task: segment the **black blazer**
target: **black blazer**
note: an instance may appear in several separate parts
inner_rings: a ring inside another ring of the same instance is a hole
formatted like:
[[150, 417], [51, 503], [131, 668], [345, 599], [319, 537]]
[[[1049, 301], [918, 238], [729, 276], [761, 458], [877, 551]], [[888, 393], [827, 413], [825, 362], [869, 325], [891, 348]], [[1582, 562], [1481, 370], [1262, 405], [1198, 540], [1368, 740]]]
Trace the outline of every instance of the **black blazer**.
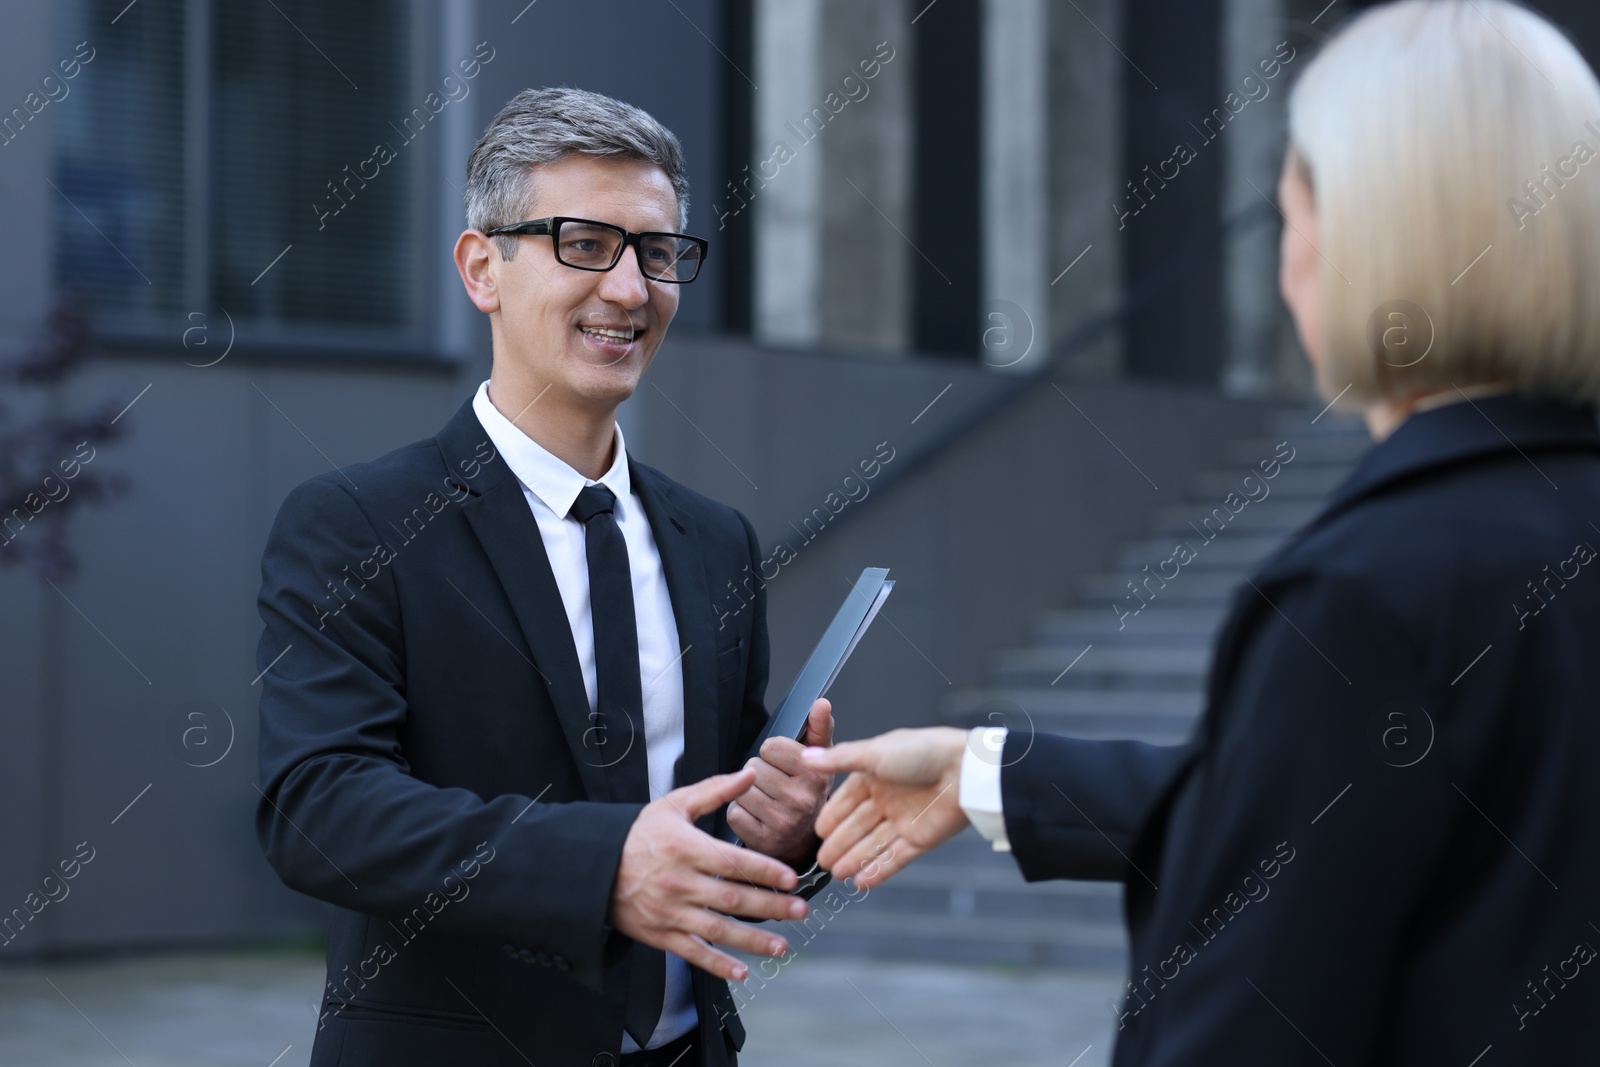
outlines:
[[1373, 449], [1318, 516], [1238, 591], [1216, 649], [1205, 712], [1193, 741], [1179, 748], [1043, 737], [1008, 739], [1002, 789], [1007, 831], [1025, 877], [1123, 879], [1133, 971], [1118, 1016], [1117, 1065], [1457, 1065], [1573, 1063], [1593, 1059], [1600, 1003], [1600, 708], [1600, 443], [1593, 410], [1508, 394], [1417, 413]]
[[[283, 503], [263, 556], [261, 678], [259, 840], [286, 885], [331, 904], [325, 993], [311, 1062], [317, 1067], [608, 1064], [620, 1053], [630, 942], [606, 925], [609, 897], [623, 842], [642, 805], [615, 801], [610, 773], [586, 738], [588, 706], [574, 644], [540, 534], [517, 480], [494, 449], [468, 402], [435, 438], [300, 484]], [[764, 723], [768, 659], [764, 595], [758, 588], [746, 611], [717, 612], [712, 599], [760, 560], [757, 539], [744, 517], [630, 460], [630, 477], [657, 541], [683, 650], [684, 752], [676, 778], [684, 784], [737, 768]], [[694, 969], [694, 990], [706, 1067], [732, 1064], [744, 1036], [726, 983]], [[725, 833], [720, 814], [701, 821], [707, 832]]]

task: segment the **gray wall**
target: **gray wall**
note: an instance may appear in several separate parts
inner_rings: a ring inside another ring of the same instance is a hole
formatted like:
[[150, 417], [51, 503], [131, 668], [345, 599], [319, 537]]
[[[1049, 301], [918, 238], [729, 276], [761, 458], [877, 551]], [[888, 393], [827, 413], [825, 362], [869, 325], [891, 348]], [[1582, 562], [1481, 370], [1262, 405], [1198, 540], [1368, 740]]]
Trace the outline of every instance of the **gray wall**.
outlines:
[[[466, 382], [450, 377], [220, 365], [202, 370], [167, 361], [105, 361], [72, 387], [81, 395], [131, 398], [151, 386], [124, 417], [128, 435], [96, 456], [94, 467], [125, 474], [131, 489], [121, 500], [79, 515], [71, 534], [83, 570], [58, 590], [14, 570], [0, 571], [0, 597], [10, 608], [0, 623], [0, 676], [5, 677], [3, 771], [7, 818], [0, 895], [8, 912], [83, 840], [97, 851], [63, 901], [47, 906], [5, 952], [262, 937], [304, 925], [283, 923], [295, 910], [260, 856], [250, 824], [255, 800], [255, 646], [261, 627], [253, 607], [265, 534], [288, 488], [332, 464], [348, 465], [432, 432], [449, 416]], [[203, 735], [182, 733], [195, 726], [208, 729], [215, 757], [199, 746]], [[210, 718], [184, 721], [184, 709], [200, 709]], [[42, 535], [31, 524], [19, 537]]]
[[[1158, 506], [1179, 500], [1198, 470], [1217, 461], [1227, 440], [1258, 431], [1266, 408], [1201, 391], [1059, 378], [1034, 384], [980, 421], [973, 420], [1016, 384], [961, 361], [923, 360], [883, 364], [805, 353], [764, 351], [725, 342], [676, 347], [657, 361], [638, 396], [638, 449], [647, 461], [749, 515], [769, 552], [785, 540], [795, 553], [767, 584], [774, 654], [771, 699], [778, 699], [863, 566], [889, 566], [898, 586], [834, 691], [843, 736], [863, 736], [900, 725], [930, 722], [943, 689], [976, 683], [997, 648], [1019, 643], [1039, 610], [1069, 603], [1083, 574], [1107, 566], [1119, 541], [1145, 530]], [[832, 504], [836, 517], [804, 525], [854, 470], [886, 441], [896, 456], [868, 483], [861, 503]], [[951, 433], [960, 433], [954, 447], [940, 447]]]

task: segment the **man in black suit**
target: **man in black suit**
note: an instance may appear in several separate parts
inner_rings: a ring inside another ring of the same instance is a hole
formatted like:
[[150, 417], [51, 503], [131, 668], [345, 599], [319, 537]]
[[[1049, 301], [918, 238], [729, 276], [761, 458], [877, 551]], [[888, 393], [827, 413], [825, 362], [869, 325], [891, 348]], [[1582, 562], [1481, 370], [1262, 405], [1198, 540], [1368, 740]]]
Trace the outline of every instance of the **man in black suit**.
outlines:
[[[550, 89], [520, 93], [492, 122], [469, 159], [468, 222], [454, 255], [469, 298], [491, 318], [493, 373], [436, 437], [301, 484], [283, 504], [263, 557], [258, 835], [269, 860], [288, 886], [331, 903], [327, 982], [312, 1060], [315, 1065], [732, 1065], [744, 1036], [724, 979], [742, 979], [746, 968], [712, 943], [770, 956], [787, 951], [781, 936], [728, 918], [803, 918], [797, 873], [815, 867], [814, 821], [829, 780], [799, 765], [799, 743], [774, 738], [740, 770], [766, 718], [767, 639], [761, 594], [746, 612], [718, 617], [711, 595], [761, 558], [748, 521], [628, 457], [615, 416], [658, 349], [706, 245], [685, 235], [687, 184], [678, 141], [645, 112], [594, 93]], [[808, 720], [808, 742], [828, 743], [832, 716], [820, 700]]]

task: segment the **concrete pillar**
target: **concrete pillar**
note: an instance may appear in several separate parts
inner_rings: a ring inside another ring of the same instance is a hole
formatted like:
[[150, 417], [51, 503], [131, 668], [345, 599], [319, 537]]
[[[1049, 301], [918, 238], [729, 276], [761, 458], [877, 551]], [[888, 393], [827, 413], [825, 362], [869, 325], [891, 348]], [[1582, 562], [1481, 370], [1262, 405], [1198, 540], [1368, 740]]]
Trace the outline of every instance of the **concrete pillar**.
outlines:
[[903, 353], [910, 347], [911, 259], [916, 253], [905, 240], [912, 230], [912, 90], [913, 60], [911, 16], [902, 0], [823, 0], [823, 27], [816, 71], [816, 101], [828, 113], [839, 108], [815, 142], [824, 160], [821, 184], [823, 266], [819, 281], [821, 340], [826, 346], [885, 353]]
[[[465, 162], [479, 134], [499, 105], [477, 92], [470, 107], [448, 107], [438, 116], [439, 148], [432, 162], [436, 173], [427, 185], [433, 224], [429, 231], [434, 249], [450, 249], [465, 225], [464, 210]], [[424, 300], [431, 300], [437, 312], [430, 319], [433, 349], [470, 365], [482, 352], [482, 315], [465, 299], [457, 273], [446, 257], [433, 256], [429, 270], [418, 272]], [[440, 5], [427, 69], [453, 71], [463, 58], [472, 56], [475, 44], [487, 38], [478, 36], [479, 25], [477, 0], [458, 0]]]
[[1047, 357], [1051, 334], [1052, 214], [1049, 192], [1051, 149], [1049, 138], [1049, 12], [1046, 0], [983, 0], [982, 159], [983, 275], [983, 362], [997, 370], [1028, 371]]
[[912, 191], [910, 168], [911, 57], [909, 23], [903, 0], [757, 0], [755, 11], [755, 158], [737, 187], [755, 211], [754, 262], [754, 333], [764, 345], [833, 347], [887, 353], [903, 352], [908, 348], [910, 288], [908, 232]]
[[[1228, 396], [1261, 398], [1301, 396], [1309, 392], [1310, 379], [1277, 287], [1278, 245], [1281, 221], [1266, 200], [1276, 201], [1276, 184], [1286, 143], [1288, 89], [1312, 55], [1302, 28], [1326, 3], [1309, 6], [1296, 0], [1224, 0], [1222, 78], [1218, 99], [1231, 92], [1250, 96], [1249, 109], [1226, 129], [1224, 139], [1223, 219], [1242, 220], [1254, 214], [1261, 221], [1236, 221], [1224, 238], [1224, 341], [1222, 391]], [[1276, 68], [1276, 77], [1264, 76]], [[1244, 78], [1255, 79], [1247, 88]]]
[[755, 154], [748, 171], [752, 179], [738, 183], [755, 210], [754, 255], [754, 332], [760, 343], [783, 346], [812, 346], [821, 340], [821, 319], [818, 299], [821, 262], [821, 189], [822, 155], [816, 144], [803, 143], [789, 125], [819, 104], [817, 58], [822, 30], [822, 0], [755, 0]]
[[[1079, 0], [1073, 5], [1050, 3], [1048, 31], [1048, 195], [1051, 208], [1046, 286], [1049, 332], [1040, 338], [1053, 347], [1089, 323], [1114, 310], [1121, 298], [1122, 256], [1114, 205], [1121, 190], [1123, 57], [1116, 50], [1121, 43], [1124, 0]], [[1076, 378], [1103, 380], [1115, 378], [1122, 364], [1122, 345], [1116, 329], [1066, 358], [1065, 371]]]

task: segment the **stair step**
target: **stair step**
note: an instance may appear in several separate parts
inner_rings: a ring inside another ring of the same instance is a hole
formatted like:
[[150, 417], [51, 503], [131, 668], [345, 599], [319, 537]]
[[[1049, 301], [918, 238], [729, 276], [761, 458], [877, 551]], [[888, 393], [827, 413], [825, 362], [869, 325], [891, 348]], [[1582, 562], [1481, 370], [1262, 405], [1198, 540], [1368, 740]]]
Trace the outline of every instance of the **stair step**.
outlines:
[[[1320, 498], [1288, 500], [1269, 496], [1263, 500], [1246, 506], [1227, 523], [1226, 530], [1243, 534], [1284, 537], [1307, 524], [1321, 511], [1324, 502]], [[1185, 533], [1192, 536], [1217, 502], [1196, 502], [1164, 506], [1157, 511], [1153, 533], [1162, 538]]]
[[[1181, 532], [1173, 538], [1145, 538], [1125, 543], [1117, 557], [1118, 563], [1128, 571], [1128, 576], [1142, 575], [1144, 566], [1149, 565], [1153, 574], [1173, 573], [1175, 566], [1180, 574], [1194, 568], [1216, 569], [1226, 567], [1253, 569], [1280, 548], [1284, 542], [1283, 536], [1255, 535], [1225, 526], [1220, 531], [1213, 527], [1201, 527], [1201, 533], [1189, 528], [1185, 537]], [[1187, 564], [1174, 559], [1172, 565], [1163, 568], [1162, 564], [1174, 555], [1180, 541], [1193, 555]]]
[[1120, 627], [1117, 614], [1110, 609], [1109, 599], [1084, 606], [1041, 613], [1036, 629], [1041, 639], [1071, 643], [1081, 636], [1087, 636], [1091, 642], [1096, 636], [1121, 638], [1135, 634], [1154, 639], [1165, 636], [1188, 637], [1203, 635], [1208, 641], [1222, 623], [1225, 607], [1221, 601], [1214, 605], [1184, 605], [1157, 599], [1135, 618], [1125, 619]]
[[1260, 470], [1259, 464], [1263, 461], [1281, 460], [1279, 454], [1281, 444], [1287, 443], [1288, 447], [1281, 450], [1283, 455], [1290, 456], [1288, 467], [1303, 464], [1334, 463], [1353, 465], [1372, 447], [1372, 439], [1364, 431], [1357, 433], [1312, 434], [1288, 433], [1277, 436], [1249, 438], [1232, 443], [1225, 451], [1225, 463], [1249, 470]]
[[1119, 883], [1065, 882], [1024, 883], [1014, 861], [1007, 854], [996, 854], [1004, 859], [1004, 866], [980, 866], [957, 868], [928, 868], [925, 859], [911, 865], [853, 905], [864, 912], [886, 910], [901, 915], [920, 915], [958, 919], [972, 917], [1004, 920], [1027, 924], [1038, 922], [1115, 922], [1120, 918], [1122, 897]]
[[1277, 440], [1291, 439], [1292, 444], [1299, 440], [1333, 436], [1357, 437], [1371, 441], [1364, 422], [1360, 417], [1326, 409], [1324, 400], [1304, 409], [1284, 409], [1268, 420], [1269, 436]]
[[[1303, 500], [1323, 498], [1348, 476], [1350, 468], [1346, 464], [1302, 465], [1297, 461], [1284, 467], [1276, 478], [1269, 482], [1267, 495], [1257, 502], [1263, 504], [1275, 498]], [[1243, 479], [1247, 472], [1220, 470], [1205, 472], [1196, 479], [1193, 495], [1197, 500], [1213, 502], [1210, 506], [1221, 507], [1228, 494], [1234, 493], [1243, 499], [1246, 495]]]
[[1171, 692], [1155, 690], [1077, 691], [1053, 688], [1006, 687], [971, 687], [953, 689], [939, 703], [944, 718], [953, 719], [965, 714], [975, 716], [972, 725], [981, 725], [989, 712], [1007, 707], [1014, 711], [1020, 708], [1032, 716], [1081, 715], [1108, 716], [1153, 714], [1166, 715], [1193, 715], [1199, 713], [1204, 695], [1198, 692]]
[[1005, 691], [1032, 691], [1046, 693], [1087, 693], [1091, 692], [1161, 694], [1192, 692], [1205, 683], [1205, 665], [1192, 672], [1144, 675], [1127, 672], [1111, 672], [1095, 676], [1079, 676], [1077, 667], [1058, 679], [1060, 668], [1044, 671], [1008, 671], [996, 668], [991, 670], [982, 685]]
[[[1092, 651], [1113, 647], [1131, 652], [1139, 650], [1200, 652], [1209, 656], [1214, 647], [1214, 634], [1204, 631], [1169, 633], [1154, 632], [1145, 628], [1142, 621], [1153, 618], [1157, 609], [1151, 607], [1118, 632], [1113, 624], [1109, 631], [1074, 628], [1064, 623], [1038, 624], [1035, 628], [1035, 639], [1026, 648], [1042, 652], [1049, 651], [1055, 656], [1061, 667], [1065, 667], [1087, 649]], [[1071, 673], [1078, 672], [1074, 666]]]
[[1150, 687], [1169, 688], [1175, 685], [1194, 687], [1202, 682], [1209, 659], [1209, 650], [1201, 644], [1191, 648], [1133, 648], [1119, 644], [1115, 648], [1109, 645], [1100, 649], [1091, 648], [1063, 659], [1063, 651], [1051, 645], [1001, 652], [992, 674], [992, 681], [1003, 686], [1019, 687], [1067, 685], [1075, 689], [1098, 686], [1120, 688], [1143, 681]]
[[[1002, 917], [980, 916], [956, 917], [865, 911], [866, 901], [839, 914], [804, 947], [828, 955], [884, 957], [970, 963], [1086, 968], [1125, 969], [1129, 950], [1127, 936], [1119, 921], [1013, 921]], [[791, 937], [791, 943], [801, 948], [798, 938]]]
[[1124, 690], [1096, 689], [1075, 690], [1008, 688], [961, 689], [946, 695], [937, 709], [939, 720], [958, 727], [1003, 726], [1015, 731], [1058, 734], [1087, 739], [1135, 739], [1157, 744], [1180, 744], [1192, 734], [1204, 701], [1199, 689], [1179, 690], [1128, 689]]
[[[968, 827], [920, 861], [918, 866], [930, 869], [947, 867], [962, 870], [975, 867], [990, 868], [1008, 872], [1016, 872], [1015, 863], [1009, 854], [994, 851], [991, 844], [973, 828]], [[903, 873], [896, 876], [896, 882], [909, 875]]]
[[[1176, 577], [1162, 584], [1152, 578], [1148, 589], [1143, 585], [1144, 575], [1139, 571], [1138, 597], [1128, 589], [1128, 583], [1134, 580], [1134, 574], [1125, 572], [1095, 573], [1086, 576], [1083, 585], [1084, 596], [1091, 604], [1098, 600], [1108, 605], [1115, 604], [1125, 610], [1143, 613], [1140, 598], [1147, 598], [1153, 604], [1169, 601], [1188, 607], [1200, 607], [1222, 609], [1248, 572], [1245, 568], [1225, 570], [1216, 569], [1191, 571], [1186, 567], [1181, 569]], [[1107, 612], [1115, 621], [1119, 616], [1108, 607]], [[1125, 619], [1128, 626], [1134, 625], [1134, 618]]]

